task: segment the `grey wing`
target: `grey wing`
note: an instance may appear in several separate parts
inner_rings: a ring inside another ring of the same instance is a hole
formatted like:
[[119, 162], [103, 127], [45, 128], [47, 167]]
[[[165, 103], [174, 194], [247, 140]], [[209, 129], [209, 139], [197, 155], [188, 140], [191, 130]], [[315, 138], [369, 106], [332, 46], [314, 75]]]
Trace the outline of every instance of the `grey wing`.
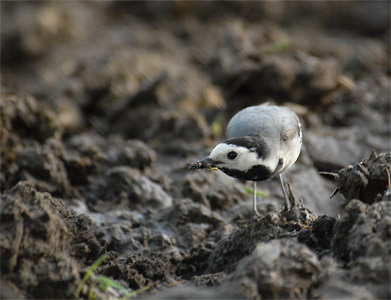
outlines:
[[302, 132], [301, 125], [299, 119], [296, 114], [292, 111], [288, 110], [286, 113], [282, 114], [282, 120], [280, 147], [278, 148], [277, 155], [281, 158], [283, 158], [283, 167], [281, 168], [281, 172], [289, 168], [297, 159], [300, 153], [302, 144]]
[[282, 124], [281, 131], [281, 138], [283, 141], [287, 141], [291, 140], [296, 137], [299, 137], [301, 141], [302, 134], [302, 130], [301, 125], [299, 119], [296, 114], [292, 111], [288, 109], [286, 109], [286, 111], [280, 116], [282, 116], [281, 120]]

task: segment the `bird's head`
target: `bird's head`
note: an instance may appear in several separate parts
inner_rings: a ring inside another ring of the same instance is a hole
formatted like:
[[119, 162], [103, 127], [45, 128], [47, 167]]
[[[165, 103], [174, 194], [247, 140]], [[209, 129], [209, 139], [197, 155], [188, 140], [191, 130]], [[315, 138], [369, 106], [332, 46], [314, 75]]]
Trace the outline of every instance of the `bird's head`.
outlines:
[[229, 139], [217, 145], [212, 151], [209, 156], [198, 162], [190, 166], [189, 169], [215, 168], [219, 169], [228, 175], [237, 178], [248, 180], [264, 180], [273, 176], [278, 164], [278, 158], [273, 158], [271, 154], [271, 150], [266, 140], [259, 135], [250, 135], [242, 137]]

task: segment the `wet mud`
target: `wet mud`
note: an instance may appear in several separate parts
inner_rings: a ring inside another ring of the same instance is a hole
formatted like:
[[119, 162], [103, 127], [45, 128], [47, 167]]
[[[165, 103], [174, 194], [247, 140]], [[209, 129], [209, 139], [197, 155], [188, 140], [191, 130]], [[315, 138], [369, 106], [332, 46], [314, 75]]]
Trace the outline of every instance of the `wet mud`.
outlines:
[[[223, 6], [215, 2], [80, 2], [1, 2], [1, 57], [1, 210], [0, 215], [1, 297], [5, 299], [75, 299], [79, 285], [90, 267], [105, 253], [107, 257], [81, 289], [78, 298], [91, 299], [91, 290], [97, 299], [116, 299], [125, 295], [123, 290], [113, 287], [104, 290], [94, 280], [103, 275], [142, 299], [389, 299], [391, 234], [390, 71], [390, 4], [386, 2], [275, 2], [228, 2]], [[299, 115], [303, 126], [303, 149], [297, 162], [285, 174], [285, 181], [291, 184], [293, 210], [281, 210], [283, 201], [278, 179], [257, 183], [260, 217], [255, 216], [252, 209], [252, 184], [209, 170], [188, 170], [188, 165], [202, 159], [224, 137], [226, 123], [239, 109], [268, 101], [291, 108]]]

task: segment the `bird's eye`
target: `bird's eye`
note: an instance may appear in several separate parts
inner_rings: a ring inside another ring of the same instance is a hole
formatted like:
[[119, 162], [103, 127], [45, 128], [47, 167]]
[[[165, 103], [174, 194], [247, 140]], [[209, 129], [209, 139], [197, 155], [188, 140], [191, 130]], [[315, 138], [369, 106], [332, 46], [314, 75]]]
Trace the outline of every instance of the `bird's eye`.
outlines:
[[229, 152], [227, 155], [228, 159], [233, 160], [237, 157], [237, 153], [233, 151]]

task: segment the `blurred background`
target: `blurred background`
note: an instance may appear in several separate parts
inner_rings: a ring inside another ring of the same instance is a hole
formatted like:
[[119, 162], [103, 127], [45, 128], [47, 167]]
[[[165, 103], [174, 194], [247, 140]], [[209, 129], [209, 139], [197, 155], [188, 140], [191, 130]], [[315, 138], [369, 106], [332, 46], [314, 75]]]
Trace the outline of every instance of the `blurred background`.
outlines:
[[[379, 152], [390, 150], [390, 1], [346, 1], [340, 2], [318, 1], [299, 2], [241, 1], [218, 2], [214, 1], [14, 1], [2, 2], [1, 34], [2, 98], [9, 100], [3, 106], [18, 103], [15, 108], [4, 109], [3, 128], [19, 132], [12, 143], [11, 133], [2, 135], [2, 156], [6, 162], [12, 161], [11, 151], [19, 158], [16, 147], [33, 139], [42, 144], [55, 136], [67, 145], [75, 145], [76, 136], [82, 134], [104, 137], [115, 135], [125, 139], [141, 140], [157, 153], [156, 161], [167, 172], [179, 168], [205, 156], [214, 145], [224, 138], [226, 124], [232, 115], [244, 107], [268, 101], [290, 107], [298, 113], [304, 126], [304, 147], [298, 166], [302, 171], [298, 185], [306, 186], [316, 175], [304, 171], [333, 171], [359, 161], [374, 149]], [[12, 186], [20, 179], [20, 173], [5, 167], [2, 189]], [[331, 184], [320, 197], [330, 192]]]

